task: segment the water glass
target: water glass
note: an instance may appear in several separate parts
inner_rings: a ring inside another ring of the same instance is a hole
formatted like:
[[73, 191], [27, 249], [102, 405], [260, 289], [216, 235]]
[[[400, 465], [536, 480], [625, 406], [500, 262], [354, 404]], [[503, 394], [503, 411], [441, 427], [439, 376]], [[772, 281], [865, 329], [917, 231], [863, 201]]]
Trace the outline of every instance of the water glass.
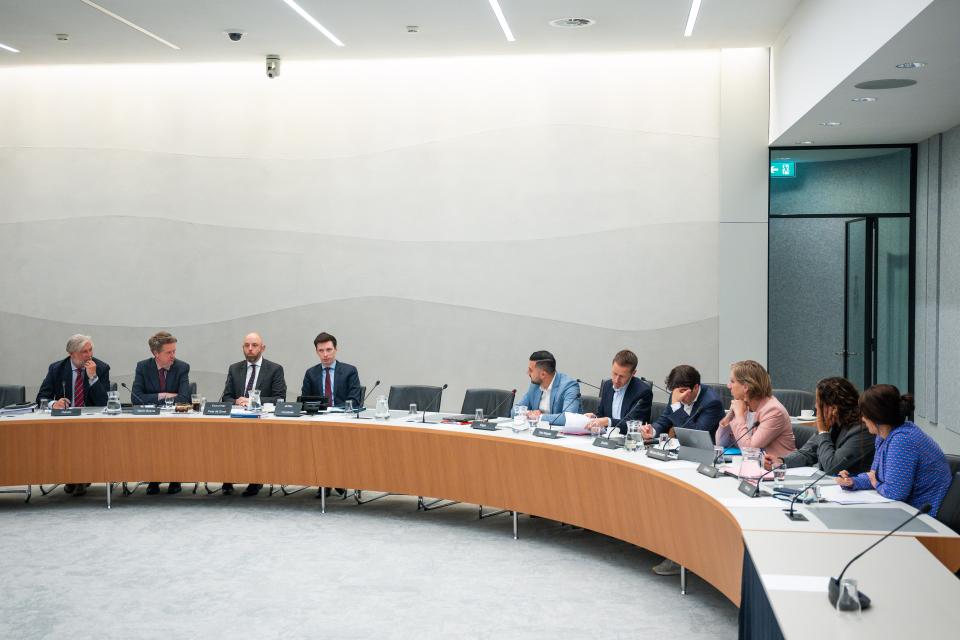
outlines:
[[345, 413], [351, 413], [354, 411], [353, 400], [351, 399], [346, 399], [344, 405], [344, 409]]
[[476, 409], [475, 410], [475, 421], [480, 422], [484, 421], [484, 411], [482, 408], [478, 408]]
[[838, 612], [851, 612], [857, 614], [861, 614], [861, 608], [857, 580], [849, 578], [843, 578], [840, 583], [838, 599], [837, 598], [836, 608]]
[[41, 413], [48, 413], [49, 409], [50, 400], [46, 398], [40, 398], [39, 401], [38, 411]]
[[163, 402], [163, 410], [169, 412], [174, 412], [174, 401], [175, 399], [171, 397], [166, 397]]
[[514, 424], [518, 426], [526, 426], [526, 417], [528, 412], [528, 408], [526, 406], [518, 405], [513, 408], [513, 414]]
[[774, 488], [783, 488], [785, 485], [785, 478], [787, 473], [787, 469], [785, 465], [781, 464], [780, 466], [774, 467], [773, 472], [774, 484]]
[[820, 503], [821, 498], [820, 485], [814, 485], [806, 490], [803, 495], [802, 498], [803, 503], [808, 505]]
[[714, 451], [714, 465], [716, 466], [722, 464], [724, 461], [724, 447], [720, 445], [715, 445], [713, 449]]
[[527, 422], [530, 429], [533, 429], [537, 427], [541, 418], [534, 413], [528, 411], [526, 415], [527, 417]]
[[197, 413], [200, 412], [201, 396], [198, 394], [192, 394], [191, 397], [192, 410]]
[[418, 413], [418, 408], [416, 403], [411, 403], [408, 409], [408, 413], [409, 415], [413, 415]]
[[249, 392], [248, 404], [247, 409], [253, 412], [258, 412], [262, 410], [261, 391], [257, 389], [251, 389]]

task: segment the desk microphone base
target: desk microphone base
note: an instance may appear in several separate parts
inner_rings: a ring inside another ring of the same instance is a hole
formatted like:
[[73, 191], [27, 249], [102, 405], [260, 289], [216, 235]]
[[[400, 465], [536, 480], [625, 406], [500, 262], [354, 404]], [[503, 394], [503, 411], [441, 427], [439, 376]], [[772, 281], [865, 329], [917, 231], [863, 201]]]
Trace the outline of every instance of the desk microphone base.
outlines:
[[784, 512], [789, 519], [793, 521], [808, 521], [808, 519], [802, 514], [798, 512], [789, 510], [790, 509], [783, 509]]

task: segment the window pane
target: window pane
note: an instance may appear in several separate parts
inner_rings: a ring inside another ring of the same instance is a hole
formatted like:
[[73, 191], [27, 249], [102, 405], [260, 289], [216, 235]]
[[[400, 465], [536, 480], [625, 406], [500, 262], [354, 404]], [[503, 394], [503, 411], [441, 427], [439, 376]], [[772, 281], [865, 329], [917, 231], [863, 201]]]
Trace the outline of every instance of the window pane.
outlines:
[[907, 393], [909, 358], [909, 291], [910, 287], [909, 218], [883, 218], [878, 220], [877, 255], [877, 317], [876, 382], [896, 385], [903, 393]]
[[786, 172], [791, 177], [773, 177], [772, 171], [770, 181], [770, 215], [826, 214], [910, 213], [910, 148], [851, 148], [838, 149], [771, 150], [771, 162], [793, 162], [793, 172]]

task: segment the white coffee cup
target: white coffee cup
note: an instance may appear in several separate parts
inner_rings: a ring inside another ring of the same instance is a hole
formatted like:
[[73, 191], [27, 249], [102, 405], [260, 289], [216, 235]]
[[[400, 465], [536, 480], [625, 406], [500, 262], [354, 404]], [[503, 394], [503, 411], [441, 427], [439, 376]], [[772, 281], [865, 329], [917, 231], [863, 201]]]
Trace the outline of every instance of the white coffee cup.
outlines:
[[813, 419], [815, 417], [814, 414], [814, 410], [812, 409], [803, 409], [800, 413], [800, 417], [805, 418]]

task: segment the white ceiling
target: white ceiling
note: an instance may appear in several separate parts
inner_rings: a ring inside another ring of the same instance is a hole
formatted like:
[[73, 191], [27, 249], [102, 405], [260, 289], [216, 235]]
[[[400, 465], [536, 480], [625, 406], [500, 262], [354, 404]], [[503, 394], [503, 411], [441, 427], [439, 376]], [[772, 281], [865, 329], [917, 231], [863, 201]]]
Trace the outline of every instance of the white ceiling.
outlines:
[[[324, 59], [549, 53], [770, 46], [800, 0], [705, 0], [692, 38], [682, 36], [691, 0], [499, 0], [517, 42], [507, 43], [487, 0], [298, 0], [301, 5], [346, 45], [338, 49], [280, 0], [95, 0], [99, 4], [182, 48], [173, 50], [91, 8], [79, 0], [0, 0], [0, 42], [21, 50], [17, 55], [0, 50], [0, 66], [35, 64], [249, 61], [261, 63], [265, 54], [276, 53], [287, 59]], [[561, 30], [547, 25], [551, 19], [585, 16], [597, 22], [587, 29]], [[223, 32], [230, 28], [249, 32], [239, 43], [230, 42]], [[406, 25], [420, 25], [421, 33], [407, 34]], [[56, 33], [69, 33], [69, 42], [57, 42]]]
[[[812, 140], [817, 146], [826, 145], [902, 143], [919, 142], [937, 133], [949, 130], [960, 123], [960, 0], [937, 0], [922, 12], [774, 142], [774, 146], [791, 145], [803, 140]], [[857, 89], [853, 86], [866, 80], [905, 78], [917, 80], [917, 84], [906, 88], [868, 91]], [[897, 70], [896, 64], [908, 61], [920, 61], [929, 63], [925, 68], [916, 70]], [[856, 104], [851, 99], [859, 96], [877, 97], [877, 102]], [[842, 122], [840, 127], [823, 127], [818, 122]]]

